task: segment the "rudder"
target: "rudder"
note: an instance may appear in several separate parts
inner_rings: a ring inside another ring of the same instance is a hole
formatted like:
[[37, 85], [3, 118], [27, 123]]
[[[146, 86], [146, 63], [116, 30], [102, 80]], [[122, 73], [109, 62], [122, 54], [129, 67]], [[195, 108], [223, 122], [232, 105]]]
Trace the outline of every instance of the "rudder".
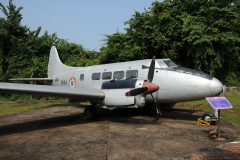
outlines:
[[48, 78], [54, 78], [54, 76], [60, 73], [65, 71], [68, 67], [69, 66], [67, 66], [61, 62], [60, 58], [59, 57], [58, 52], [55, 46], [52, 46], [50, 52], [49, 60], [48, 65]]

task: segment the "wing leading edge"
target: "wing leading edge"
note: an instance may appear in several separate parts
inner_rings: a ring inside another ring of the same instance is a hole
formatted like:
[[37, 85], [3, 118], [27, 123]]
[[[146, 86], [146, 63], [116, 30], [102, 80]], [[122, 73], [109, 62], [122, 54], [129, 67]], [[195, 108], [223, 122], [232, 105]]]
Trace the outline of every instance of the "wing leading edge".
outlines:
[[54, 80], [51, 78], [13, 78], [8, 80], [13, 81], [48, 81], [52, 82]]
[[88, 100], [93, 99], [104, 99], [105, 95], [104, 95], [103, 91], [97, 89], [89, 88], [71, 88], [59, 86], [41, 85], [24, 84], [14, 83], [6, 83], [0, 82], [0, 92], [5, 93], [14, 93], [29, 94], [33, 95], [52, 96], [57, 96], [71, 98], [83, 98]]

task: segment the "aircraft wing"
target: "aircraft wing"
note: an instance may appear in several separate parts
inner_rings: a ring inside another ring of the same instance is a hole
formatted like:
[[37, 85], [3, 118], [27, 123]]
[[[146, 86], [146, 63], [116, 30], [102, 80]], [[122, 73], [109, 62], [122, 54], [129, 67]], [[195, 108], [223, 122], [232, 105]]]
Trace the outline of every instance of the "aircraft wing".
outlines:
[[33, 95], [50, 96], [57, 96], [71, 98], [83, 98], [88, 100], [91, 99], [104, 99], [105, 95], [104, 95], [103, 91], [97, 89], [89, 88], [71, 88], [59, 86], [43, 85], [22, 84], [16, 83], [6, 83], [0, 82], [0, 92], [5, 93], [14, 93], [29, 94]]
[[52, 82], [54, 80], [51, 78], [13, 78], [8, 80], [13, 81], [48, 81]]

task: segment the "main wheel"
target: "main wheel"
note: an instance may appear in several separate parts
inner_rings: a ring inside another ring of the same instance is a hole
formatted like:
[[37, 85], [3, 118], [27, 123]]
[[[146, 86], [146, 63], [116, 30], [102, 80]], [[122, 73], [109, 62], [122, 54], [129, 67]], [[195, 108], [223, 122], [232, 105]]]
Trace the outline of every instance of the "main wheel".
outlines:
[[84, 111], [84, 119], [87, 120], [92, 120], [96, 119], [97, 115], [96, 117], [96, 107], [92, 106], [89, 106], [85, 108]]

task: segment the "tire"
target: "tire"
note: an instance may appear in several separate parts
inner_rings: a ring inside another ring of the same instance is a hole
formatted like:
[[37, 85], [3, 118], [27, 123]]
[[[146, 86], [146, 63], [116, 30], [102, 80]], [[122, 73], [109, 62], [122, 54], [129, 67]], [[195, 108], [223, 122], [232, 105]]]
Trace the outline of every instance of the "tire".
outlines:
[[87, 120], [92, 120], [96, 119], [96, 108], [92, 106], [89, 106], [85, 108], [84, 111], [84, 119]]

